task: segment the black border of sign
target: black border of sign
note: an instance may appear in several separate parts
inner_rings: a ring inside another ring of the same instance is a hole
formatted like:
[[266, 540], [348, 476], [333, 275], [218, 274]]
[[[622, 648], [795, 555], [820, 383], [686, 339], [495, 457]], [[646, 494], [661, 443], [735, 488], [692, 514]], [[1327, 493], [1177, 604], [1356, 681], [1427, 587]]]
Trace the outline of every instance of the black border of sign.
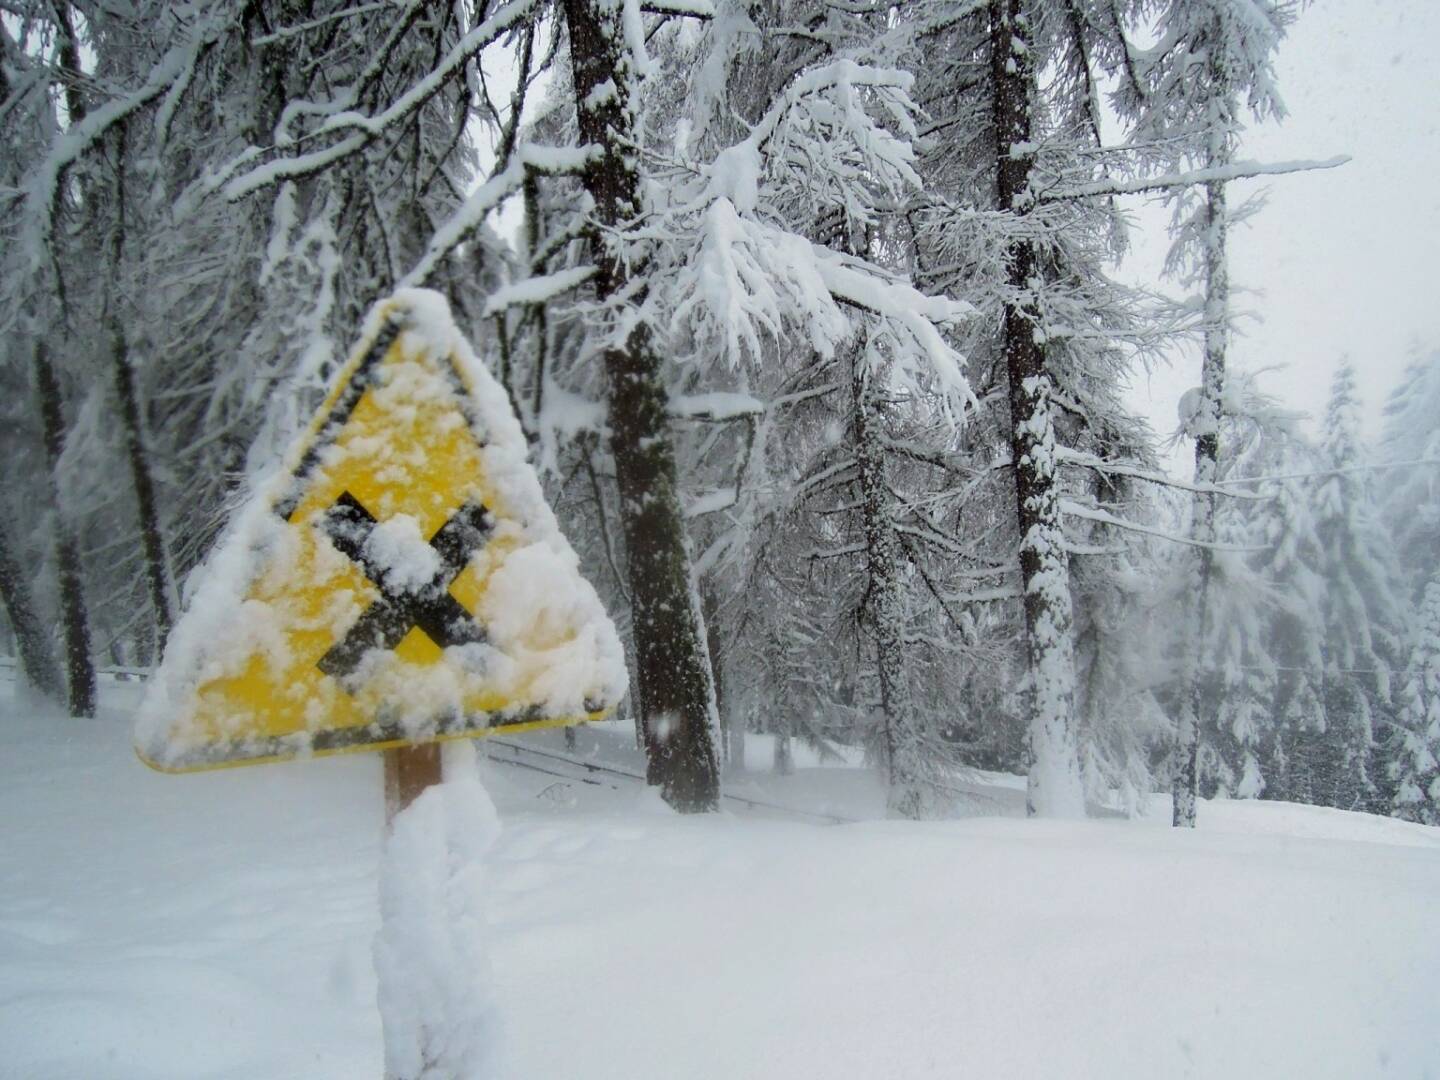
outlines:
[[399, 319], [392, 315], [386, 322], [344, 386], [325, 420], [291, 474], [290, 491], [273, 505], [275, 512], [287, 523], [303, 500], [306, 481], [319, 463], [320, 456], [338, 437], [372, 381], [375, 371], [402, 329]]

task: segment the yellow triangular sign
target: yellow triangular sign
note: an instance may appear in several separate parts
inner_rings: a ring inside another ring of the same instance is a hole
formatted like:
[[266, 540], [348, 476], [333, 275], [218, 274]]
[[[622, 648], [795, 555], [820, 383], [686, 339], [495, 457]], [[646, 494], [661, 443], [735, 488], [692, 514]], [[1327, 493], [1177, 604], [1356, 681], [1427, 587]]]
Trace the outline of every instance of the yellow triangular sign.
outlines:
[[137, 751], [147, 764], [166, 771], [186, 771], [582, 722], [605, 715], [623, 695], [626, 678], [619, 637], [545, 503], [537, 477], [525, 460], [526, 442], [504, 393], [474, 357], [438, 294], [411, 289], [377, 305], [355, 350], [283, 471], [260, 487], [209, 561], [142, 706], [136, 730]]

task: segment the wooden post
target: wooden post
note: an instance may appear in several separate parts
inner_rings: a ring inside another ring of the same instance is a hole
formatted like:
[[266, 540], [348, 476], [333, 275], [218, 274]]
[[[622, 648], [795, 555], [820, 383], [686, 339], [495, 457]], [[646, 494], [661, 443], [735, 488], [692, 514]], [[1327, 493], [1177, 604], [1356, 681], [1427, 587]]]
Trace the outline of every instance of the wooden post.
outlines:
[[383, 752], [385, 804], [387, 825], [425, 789], [442, 781], [441, 747], [437, 742], [391, 749]]

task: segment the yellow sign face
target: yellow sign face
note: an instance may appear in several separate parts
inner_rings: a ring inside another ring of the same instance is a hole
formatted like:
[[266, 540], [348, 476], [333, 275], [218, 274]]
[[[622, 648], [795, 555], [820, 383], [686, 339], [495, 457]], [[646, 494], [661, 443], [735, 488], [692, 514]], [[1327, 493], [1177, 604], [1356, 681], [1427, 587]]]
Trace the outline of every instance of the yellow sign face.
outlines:
[[618, 637], [545, 506], [507, 401], [445, 318], [439, 331], [433, 293], [393, 299], [340, 375], [283, 476], [264, 493], [265, 508], [232, 544], [244, 581], [197, 592], [196, 602], [214, 608], [239, 598], [234, 612], [201, 611], [190, 628], [183, 619], [137, 728], [137, 748], [148, 765], [168, 771], [185, 771], [582, 722], [604, 716], [623, 693]]

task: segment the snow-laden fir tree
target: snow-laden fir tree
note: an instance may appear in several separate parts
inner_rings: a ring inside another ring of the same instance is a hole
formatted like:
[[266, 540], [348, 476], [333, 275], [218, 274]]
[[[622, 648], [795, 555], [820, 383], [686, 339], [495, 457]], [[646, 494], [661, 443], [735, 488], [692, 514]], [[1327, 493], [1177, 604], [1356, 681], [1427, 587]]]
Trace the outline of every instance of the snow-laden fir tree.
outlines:
[[[1324, 701], [1324, 603], [1326, 594], [1321, 552], [1312, 503], [1304, 481], [1286, 479], [1257, 489], [1268, 498], [1258, 506], [1247, 541], [1262, 547], [1257, 572], [1263, 591], [1257, 596], [1273, 601], [1256, 661], [1261, 670], [1249, 673], [1255, 681], [1271, 684], [1261, 758], [1264, 797], [1309, 802], [1313, 796], [1312, 749], [1326, 729]], [[1257, 460], [1257, 474], [1285, 476], [1314, 469], [1315, 455], [1300, 444], [1287, 441]], [[1230, 708], [1228, 696], [1218, 703], [1217, 716], [1223, 717]]]
[[1190, 530], [1196, 548], [1187, 619], [1192, 642], [1183, 652], [1190, 691], [1181, 695], [1173, 776], [1174, 824], [1194, 826], [1201, 728], [1211, 720], [1199, 713], [1206, 702], [1202, 684], [1209, 677], [1200, 651], [1211, 632], [1210, 594], [1214, 560], [1216, 497], [1208, 488], [1216, 478], [1231, 314], [1227, 245], [1228, 228], [1237, 215], [1227, 204], [1226, 173], [1238, 142], [1244, 110], [1261, 119], [1284, 114], [1274, 81], [1273, 57], [1292, 14], [1290, 3], [1276, 0], [1162, 0], [1135, 5], [1142, 18], [1153, 20], [1155, 44], [1144, 50], [1126, 48], [1116, 104], [1131, 128], [1130, 140], [1138, 152], [1163, 170], [1200, 170], [1212, 175], [1201, 184], [1168, 188], [1174, 207], [1174, 245], [1168, 262], [1184, 283], [1203, 288], [1204, 342], [1200, 385], [1186, 431], [1195, 441], [1195, 493]]
[[[460, 5], [409, 2], [398, 11], [338, 3], [204, 1], [181, 10], [165, 2], [117, 6], [76, 2], [27, 5], [11, 71], [27, 65], [26, 109], [7, 109], [5, 123], [27, 139], [6, 248], [5, 314], [22, 332], [6, 335], [6, 350], [35, 371], [42, 443], [69, 476], [56, 531], [65, 622], [75, 628], [86, 588], [97, 594], [98, 646], [114, 650], [130, 642], [153, 654], [151, 627], [162, 637], [173, 602], [172, 569], [182, 576], [206, 551], [237, 481], [270, 460], [307, 413], [361, 310], [429, 257], [428, 277], [465, 302], [484, 286], [482, 274], [461, 275], [470, 291], [458, 296], [443, 256], [469, 234], [461, 227], [431, 250], [470, 185], [469, 101], [479, 49], [513, 24]], [[81, 543], [67, 543], [65, 519], [74, 518]], [[71, 631], [71, 661], [89, 651]]]
[[1384, 422], [1377, 450], [1377, 464], [1401, 463], [1381, 473], [1378, 497], [1381, 516], [1394, 540], [1396, 554], [1406, 578], [1407, 593], [1418, 603], [1440, 558], [1440, 370], [1440, 350], [1417, 349], [1399, 385], [1391, 393], [1384, 407]]
[[29, 519], [37, 506], [48, 510], [44, 533], [58, 598], [69, 710], [75, 715], [93, 716], [96, 704], [91, 622], [76, 509], [66, 493], [65, 456], [71, 442], [67, 398], [84, 370], [83, 362], [70, 362], [66, 331], [77, 313], [67, 292], [67, 268], [51, 249], [54, 237], [79, 236], [86, 255], [77, 264], [93, 263], [96, 252], [85, 227], [93, 191], [87, 163], [77, 159], [97, 142], [90, 98], [82, 69], [77, 10], [63, 0], [52, 4], [24, 3], [9, 12], [0, 33], [6, 94], [1, 120], [7, 172], [14, 171], [14, 181], [0, 233], [4, 261], [0, 276], [0, 364], [11, 384], [31, 399], [42, 462], [29, 479], [23, 501]]
[[1440, 576], [1432, 575], [1414, 628], [1403, 688], [1398, 695], [1396, 746], [1389, 765], [1390, 778], [1394, 791], [1391, 811], [1395, 817], [1440, 826]]
[[1376, 768], [1377, 739], [1389, 742], [1392, 711], [1391, 676], [1401, 666], [1406, 615], [1393, 590], [1398, 579], [1389, 538], [1379, 526], [1363, 467], [1368, 463], [1359, 441], [1359, 420], [1354, 371], [1347, 361], [1336, 370], [1322, 426], [1320, 455], [1325, 473], [1312, 482], [1310, 493], [1320, 554], [1319, 573], [1326, 586], [1322, 608], [1324, 647], [1322, 700], [1325, 720], [1324, 738], [1315, 744], [1313, 801], [1346, 809], [1389, 809], [1384, 770]]
[[654, 330], [647, 319], [622, 316], [621, 310], [646, 303], [645, 254], [623, 246], [625, 234], [644, 219], [638, 151], [645, 138], [639, 87], [647, 72], [638, 6], [567, 0], [565, 7], [577, 125], [588, 154], [582, 181], [593, 203], [599, 242], [593, 246], [596, 298], [608, 317], [595, 344], [605, 364], [610, 451], [617, 477], [626, 554], [641, 718], [655, 778], [672, 806], [689, 811], [713, 810], [718, 804], [718, 768], [713, 733], [716, 724], [713, 679], [680, 505], [673, 443], [668, 434], [667, 397]]
[[[1041, 816], [1082, 816], [1084, 811], [1074, 727], [1074, 647], [1067, 557], [1060, 509], [1053, 372], [1047, 365], [1045, 325], [1034, 303], [1038, 284], [1044, 273], [1036, 240], [1021, 233], [1005, 245], [1006, 279], [1010, 292], [1003, 305], [1000, 349], [1006, 363], [1020, 563], [1031, 695], [1030, 752], [1032, 756], [1027, 793], [1027, 810]], [[1032, 12], [1019, 0], [993, 0], [989, 7], [989, 74], [995, 142], [996, 206], [1003, 212], [1023, 214], [1032, 201], [1038, 67]]]
[[[1076, 707], [1076, 664], [1087, 679], [1124, 680], [1116, 694], [1141, 703], [1149, 691], [1143, 666], [1119, 662], [1129, 630], [1144, 620], [1132, 566], [1147, 559], [1137, 538], [1148, 532], [1148, 486], [1130, 480], [1157, 479], [1147, 433], [1122, 404], [1119, 391], [1131, 364], [1156, 350], [1174, 324], [1173, 313], [1109, 279], [1104, 268], [1123, 248], [1124, 227], [1108, 195], [1114, 163], [1129, 151], [1102, 145], [1097, 85], [1107, 58], [1123, 51], [1117, 20], [1078, 18], [1057, 4], [943, 5], [914, 12], [900, 23], [927, 116], [926, 191], [906, 207], [920, 280], [971, 303], [982, 313], [962, 339], [980, 406], [963, 439], [975, 476], [956, 479], [960, 550], [982, 548], [1019, 579], [1024, 667], [1032, 692], [1027, 699], [1036, 811], [1074, 813], [1080, 808], [1078, 754], [1098, 788], [1135, 782], [1149, 771], [1145, 736], [1132, 738], [1128, 709], [1093, 708], [1095, 683]], [[997, 497], [1009, 502], [1009, 527], [997, 532], [986, 525]], [[1101, 618], [1090, 601], [1106, 597], [1110, 608]], [[1057, 795], [1053, 802], [1043, 791], [1048, 777]], [[996, 596], [995, 584], [970, 592]], [[1086, 605], [1076, 633], [1074, 612]]]
[[[334, 148], [309, 159], [272, 208], [239, 209], [215, 194], [215, 185], [288, 144], [280, 121], [305, 95], [338, 93], [321, 104], [356, 111], [407, 93], [405, 117], [418, 118], [447, 82], [421, 86], [460, 9], [413, 3], [390, 29], [393, 47], [372, 52], [373, 29], [390, 14], [339, 4], [206, 0], [180, 9], [167, 3], [99, 4], [75, 2], [22, 4], [4, 30], [8, 94], [3, 122], [18, 170], [7, 221], [3, 305], [7, 373], [33, 371], [38, 427], [50, 466], [56, 559], [75, 711], [87, 711], [88, 606], [94, 606], [98, 646], [112, 653], [133, 641], [145, 659], [163, 636], [174, 604], [171, 565], [182, 573], [202, 557], [262, 418], [307, 351], [281, 342], [288, 311], [332, 307], [339, 256], [384, 248], [386, 221], [366, 229], [366, 215], [387, 204], [424, 208], [444, 154], [409, 164], [408, 147], [455, 147], [459, 110], [445, 131], [391, 130], [401, 145], [375, 157], [386, 198], [352, 182], [348, 207], [314, 178], [347, 159]], [[265, 254], [278, 259], [288, 224], [342, 215], [357, 242], [312, 246], [311, 265], [328, 268], [265, 295]], [[351, 268], [353, 317], [383, 285]], [[239, 180], [275, 180], [270, 162]], [[391, 233], [425, 237], [410, 220]], [[349, 91], [336, 90], [350, 72], [361, 72]]]
[[[850, 418], [857, 361], [878, 388], [920, 389], [954, 417], [967, 393], [958, 358], [936, 328], [960, 315], [963, 306], [924, 297], [884, 264], [884, 249], [870, 243], [884, 207], [918, 182], [912, 163], [913, 110], [904, 73], [824, 52], [796, 55], [786, 77], [758, 85], [733, 110], [719, 109], [714, 96], [734, 64], [736, 10], [726, 10], [698, 35], [678, 26], [661, 27], [643, 44], [620, 25], [571, 33], [570, 49], [583, 90], [573, 99], [581, 137], [590, 142], [620, 130], [616, 151], [638, 142], [644, 152], [620, 163], [635, 173], [604, 211], [607, 180], [592, 167], [582, 177], [597, 210], [615, 216], [595, 231], [609, 252], [590, 255], [625, 275], [606, 296], [600, 272], [579, 291], [601, 301], [583, 326], [585, 350], [627, 349], [638, 332], [655, 355], [643, 375], [652, 404], [640, 444], [649, 453], [664, 444], [692, 490], [674, 489], [673, 567], [685, 565], [683, 511], [704, 547], [697, 565], [722, 620], [736, 608], [753, 541], [783, 519], [789, 493], [777, 500], [770, 454], [799, 404], [828, 396]], [[568, 416], [585, 416], [598, 393], [608, 397], [609, 459], [597, 459], [603, 475], [617, 469], [626, 560], [660, 534], [634, 516], [642, 506], [651, 514], [671, 499], [625, 495], [615, 417], [616, 391], [634, 385], [630, 374], [616, 368], [599, 387], [582, 366], [572, 364], [548, 399], [569, 397]], [[576, 48], [592, 49], [598, 32], [614, 41], [613, 60], [577, 59]], [[541, 408], [541, 457], [564, 460], [548, 443], [566, 431], [548, 424]], [[829, 474], [854, 487], [860, 479], [852, 454]], [[640, 656], [640, 614], [634, 573], [628, 583]], [[612, 103], [606, 85], [619, 65], [621, 97]], [[722, 628], [716, 639], [732, 650], [735, 629]], [[560, 376], [566, 361], [552, 353], [549, 370]], [[904, 573], [898, 559], [886, 558], [886, 573]], [[667, 680], [670, 665], [656, 663], [653, 678]], [[588, 9], [569, 12], [584, 24]], [[551, 308], [564, 321], [565, 303]]]
[[[1208, 660], [1201, 681], [1204, 727], [1201, 733], [1199, 785], [1202, 794], [1247, 798], [1276, 793], [1283, 788], [1284, 724], [1276, 713], [1294, 699], [1314, 706], [1316, 699], [1303, 693], [1304, 678], [1319, 675], [1322, 584], [1317, 576], [1318, 546], [1309, 507], [1298, 482], [1283, 480], [1254, 485], [1251, 478], [1283, 475], [1301, 470], [1309, 456], [1293, 430], [1294, 416], [1280, 410], [1274, 400], [1256, 390], [1253, 378], [1232, 368], [1227, 374], [1220, 434], [1228, 452], [1217, 463], [1216, 483], [1228, 486], [1217, 506], [1209, 636], [1201, 645]], [[1190, 554], [1184, 552], [1179, 585], [1184, 590], [1192, 584]], [[1320, 721], [1317, 713], [1295, 718], [1307, 730]], [[1188, 634], [1180, 634], [1181, 648], [1189, 648]], [[1175, 597], [1175, 609], [1183, 608], [1183, 597]], [[1189, 693], [1183, 683], [1176, 692]]]

